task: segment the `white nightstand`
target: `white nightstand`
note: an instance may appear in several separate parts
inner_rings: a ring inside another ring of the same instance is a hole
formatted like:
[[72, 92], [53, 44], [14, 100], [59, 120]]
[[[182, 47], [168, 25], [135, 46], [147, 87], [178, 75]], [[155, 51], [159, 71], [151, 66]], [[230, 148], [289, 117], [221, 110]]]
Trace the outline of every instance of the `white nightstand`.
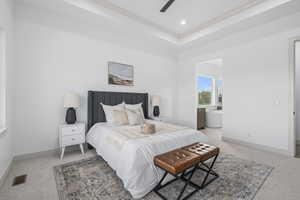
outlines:
[[68, 146], [75, 145], [79, 145], [81, 150], [81, 152], [84, 156], [84, 152], [83, 145], [85, 142], [85, 124], [83, 123], [77, 123], [73, 124], [64, 124], [60, 126], [59, 135], [59, 140], [61, 151], [61, 159], [63, 158], [65, 149]]

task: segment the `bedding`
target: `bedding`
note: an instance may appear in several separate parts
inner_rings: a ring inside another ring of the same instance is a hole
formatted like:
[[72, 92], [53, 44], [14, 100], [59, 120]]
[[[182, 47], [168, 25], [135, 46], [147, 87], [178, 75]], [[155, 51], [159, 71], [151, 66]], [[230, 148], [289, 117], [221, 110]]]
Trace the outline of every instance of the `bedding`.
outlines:
[[[123, 146], [128, 140], [137, 139], [145, 137], [151, 137], [151, 135], [147, 134], [143, 134], [141, 131], [141, 126], [119, 126], [117, 127], [109, 127], [111, 134], [107, 135], [105, 139], [117, 148], [121, 150]], [[155, 135], [156, 135], [173, 132], [185, 129], [188, 129], [185, 127], [159, 122], [157, 122], [154, 124], [156, 128], [156, 132]], [[149, 120], [145, 122], [149, 122], [151, 120]]]
[[[116, 173], [123, 182], [124, 186], [131, 194], [135, 198], [141, 198], [151, 191], [157, 184], [163, 175], [162, 170], [156, 167], [153, 162], [154, 156], [184, 146], [197, 142], [207, 142], [207, 137], [202, 133], [192, 129], [156, 121], [145, 121], [152, 123], [161, 128], [159, 129], [157, 134], [142, 136], [138, 132], [139, 126], [131, 126], [132, 130], [128, 130], [129, 126], [118, 126], [104, 122], [95, 124], [88, 133], [87, 138], [87, 142], [95, 148], [98, 155], [100, 155], [116, 172]], [[116, 144], [116, 141], [121, 141], [121, 145]]]

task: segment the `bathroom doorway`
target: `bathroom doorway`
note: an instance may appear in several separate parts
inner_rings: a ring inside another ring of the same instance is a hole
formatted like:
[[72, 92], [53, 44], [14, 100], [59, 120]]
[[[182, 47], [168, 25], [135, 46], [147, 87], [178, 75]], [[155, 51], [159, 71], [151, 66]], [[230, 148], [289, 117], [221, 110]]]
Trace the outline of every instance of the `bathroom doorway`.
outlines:
[[197, 113], [197, 129], [213, 129], [217, 131], [221, 129], [223, 124], [222, 125], [223, 119], [223, 78], [222, 69], [223, 63], [222, 59], [213, 59], [215, 60], [210, 60], [203, 62], [197, 64], [196, 69], [196, 79]]

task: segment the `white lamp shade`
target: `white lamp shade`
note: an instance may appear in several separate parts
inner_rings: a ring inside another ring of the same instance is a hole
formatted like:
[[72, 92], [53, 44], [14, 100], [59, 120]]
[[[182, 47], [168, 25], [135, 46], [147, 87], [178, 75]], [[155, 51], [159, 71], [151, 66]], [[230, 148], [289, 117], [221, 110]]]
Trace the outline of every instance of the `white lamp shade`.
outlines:
[[80, 105], [80, 98], [77, 94], [71, 93], [66, 93], [64, 97], [64, 107], [67, 108], [78, 108]]
[[158, 96], [152, 96], [152, 106], [159, 106], [160, 104], [160, 97]]

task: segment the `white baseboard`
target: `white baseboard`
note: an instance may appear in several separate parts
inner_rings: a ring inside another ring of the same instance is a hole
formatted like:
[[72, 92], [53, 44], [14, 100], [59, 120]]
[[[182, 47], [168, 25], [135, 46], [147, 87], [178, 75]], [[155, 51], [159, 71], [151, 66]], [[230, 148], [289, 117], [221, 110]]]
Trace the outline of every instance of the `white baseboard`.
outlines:
[[[12, 166], [14, 161], [16, 161], [33, 158], [36, 157], [48, 155], [57, 155], [59, 159], [59, 153], [60, 149], [55, 149], [51, 150], [25, 154], [15, 156], [11, 161], [9, 165], [5, 171], [2, 177], [0, 177], [0, 188], [8, 174]], [[223, 136], [222, 135], [222, 139], [223, 141], [232, 143], [253, 148], [260, 150], [276, 153], [284, 155], [290, 156], [288, 150], [284, 150], [271, 147], [263, 145], [251, 143], [240, 140], [235, 139]], [[73, 151], [75, 147], [68, 147], [69, 148], [65, 150], [67, 151]], [[297, 140], [297, 144], [299, 143], [300, 145], [300, 140]]]
[[240, 145], [252, 148], [264, 151], [266, 151], [283, 155], [287, 156], [291, 156], [288, 150], [280, 149], [263, 145], [247, 142], [240, 140], [227, 137], [223, 136], [222, 135], [222, 140], [226, 142], [228, 142]]
[[[50, 150], [38, 152], [25, 154], [19, 155], [14, 156], [10, 162], [7, 168], [4, 173], [0, 178], [0, 188], [1, 188], [11, 169], [14, 162], [17, 161], [28, 159], [36, 157], [44, 156], [49, 155], [53, 155], [57, 156], [58, 160], [60, 158], [59, 151], [60, 153], [60, 149], [58, 148], [56, 149]], [[66, 152], [70, 152], [75, 150], [79, 150], [78, 146], [76, 145], [77, 146], [73, 145], [75, 146], [70, 146], [64, 151]]]
[[4, 183], [4, 182], [8, 175], [10, 170], [11, 170], [13, 163], [14, 160], [12, 158], [8, 166], [1, 177], [0, 178], [0, 189]]
[[[20, 161], [18, 160], [23, 160], [37, 157], [50, 155], [54, 155], [58, 157], [59, 159], [60, 157], [60, 148], [55, 149], [49, 150], [44, 151], [31, 153], [18, 155], [17, 154], [14, 158], [14, 160]], [[70, 146], [66, 147], [65, 153], [66, 152], [70, 152], [76, 150], [80, 150], [78, 146], [79, 145], [72, 145], [74, 146]]]
[[54, 155], [56, 154], [59, 155], [59, 149], [52, 149], [54, 150], [50, 150], [38, 152], [25, 154], [17, 155], [14, 157], [14, 160], [18, 161], [32, 158], [41, 156]]
[[32, 158], [38, 156], [48, 155], [51, 154], [58, 153], [59, 150], [57, 149], [53, 150], [52, 150], [40, 152], [34, 153], [26, 154], [15, 156], [12, 158], [7, 168], [4, 173], [0, 178], [0, 188], [1, 188], [11, 169], [13, 164], [15, 161], [27, 159]]

